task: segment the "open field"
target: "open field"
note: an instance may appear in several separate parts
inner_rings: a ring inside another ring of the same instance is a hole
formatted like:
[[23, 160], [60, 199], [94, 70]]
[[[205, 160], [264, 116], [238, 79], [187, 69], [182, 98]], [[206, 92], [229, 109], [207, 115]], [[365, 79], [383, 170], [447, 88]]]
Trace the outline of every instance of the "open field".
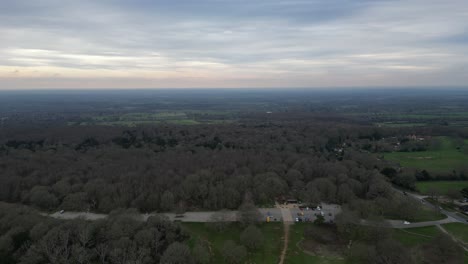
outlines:
[[434, 221], [444, 219], [446, 218], [446, 216], [440, 213], [435, 212], [434, 210], [423, 207], [416, 216], [416, 218], [412, 221], [417, 222]]
[[228, 111], [209, 111], [188, 110], [184, 111], [165, 111], [145, 113], [136, 112], [136, 113], [111, 114], [105, 115], [95, 115], [89, 116], [78, 122], [69, 122], [68, 125], [93, 125], [116, 126], [126, 126], [133, 127], [138, 125], [153, 124], [168, 124], [185, 125], [208, 124], [216, 124], [234, 122], [233, 113]]
[[430, 172], [439, 173], [447, 173], [460, 168], [465, 165], [468, 159], [468, 155], [457, 149], [452, 139], [445, 137], [440, 137], [440, 146], [437, 150], [435, 149], [426, 151], [414, 152], [399, 152], [385, 153], [384, 156], [385, 159], [397, 162], [403, 167], [420, 169], [424, 169]]
[[443, 224], [442, 226], [450, 233], [454, 236], [461, 240], [465, 243], [468, 243], [468, 225], [467, 225], [460, 223], [450, 223], [448, 224]]
[[[405, 229], [393, 229], [393, 238], [395, 239], [404, 245], [410, 247], [416, 247], [428, 243], [433, 239], [443, 233], [435, 226], [430, 226], [426, 227], [422, 227]], [[467, 239], [468, 234], [468, 230], [466, 225], [459, 223], [451, 223], [449, 224], [443, 224], [443, 227], [448, 231], [455, 235], [457, 232], [460, 239]], [[468, 264], [468, 253], [465, 251], [464, 258], [464, 262]]]
[[[212, 250], [211, 263], [225, 263], [221, 253], [224, 242], [228, 240], [232, 240], [239, 244], [240, 244], [240, 235], [243, 230], [239, 225], [235, 224], [229, 226], [224, 230], [219, 232], [211, 229], [204, 223], [182, 223], [182, 226], [188, 231], [191, 236], [188, 246], [193, 247], [197, 239], [201, 239], [208, 242]], [[264, 244], [262, 248], [254, 251], [249, 250], [248, 256], [245, 263], [277, 263], [279, 260], [279, 256], [281, 251], [283, 231], [283, 223], [265, 223], [259, 226], [264, 236]]]
[[430, 226], [426, 227], [422, 227], [405, 229], [393, 229], [393, 238], [397, 240], [401, 243], [407, 246], [415, 246], [421, 244], [429, 242], [435, 237], [441, 233], [439, 229], [435, 226]]
[[305, 263], [316, 264], [338, 264], [345, 263], [344, 260], [333, 257], [319, 256], [315, 256], [305, 253], [302, 249], [298, 247], [299, 242], [301, 242], [304, 238], [304, 230], [307, 225], [313, 225], [310, 223], [296, 223], [290, 227], [290, 232], [289, 243], [285, 260], [285, 264], [301, 264]]
[[417, 211], [412, 219], [401, 219], [401, 216], [400, 216], [393, 214], [387, 214], [384, 216], [386, 219], [401, 220], [407, 220], [415, 223], [418, 222], [435, 221], [444, 219], [447, 217], [443, 214], [439, 213], [434, 210], [424, 206], [421, 206], [421, 207], [417, 209]]
[[374, 124], [380, 127], [380, 126], [387, 127], [412, 127], [424, 126], [428, 125], [425, 123], [421, 123], [403, 122], [382, 122], [380, 123], [376, 123]]
[[448, 190], [453, 189], [462, 190], [460, 189], [467, 188], [468, 186], [468, 181], [419, 181], [421, 182], [416, 182], [416, 187], [419, 192], [424, 194], [428, 194], [429, 190], [433, 188], [433, 189], [437, 189], [439, 191], [444, 194], [446, 194]]

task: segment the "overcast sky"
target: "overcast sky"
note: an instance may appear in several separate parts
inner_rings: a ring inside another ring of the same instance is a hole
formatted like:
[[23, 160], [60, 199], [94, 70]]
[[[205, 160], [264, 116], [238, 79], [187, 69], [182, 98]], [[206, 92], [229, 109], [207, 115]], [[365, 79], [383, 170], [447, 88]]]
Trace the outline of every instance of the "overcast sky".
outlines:
[[67, 88], [243, 87], [299, 87], [468, 86], [468, 0], [411, 0], [403, 1], [381, 0], [199, 0], [169, 0], [165, 1], [145, 0], [0, 0], [0, 89]]

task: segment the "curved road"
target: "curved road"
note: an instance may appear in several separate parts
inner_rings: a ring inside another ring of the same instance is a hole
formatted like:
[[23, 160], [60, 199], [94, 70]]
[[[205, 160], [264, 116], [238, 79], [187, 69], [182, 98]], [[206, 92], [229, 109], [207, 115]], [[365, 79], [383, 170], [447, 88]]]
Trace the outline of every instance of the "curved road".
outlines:
[[[409, 192], [405, 192], [396, 188], [393, 188], [395, 191], [402, 194], [411, 197], [416, 200], [420, 202], [427, 207], [431, 208], [432, 209], [437, 209], [437, 206], [434, 205], [426, 201], [425, 198], [428, 198], [429, 196], [417, 194]], [[445, 215], [446, 215], [450, 222], [458, 222], [466, 224], [468, 224], [467, 219], [453, 212], [448, 211], [441, 208], [439, 208], [440, 212]], [[445, 223], [447, 222], [441, 222], [441, 224]], [[439, 221], [444, 221], [445, 219], [441, 220]]]

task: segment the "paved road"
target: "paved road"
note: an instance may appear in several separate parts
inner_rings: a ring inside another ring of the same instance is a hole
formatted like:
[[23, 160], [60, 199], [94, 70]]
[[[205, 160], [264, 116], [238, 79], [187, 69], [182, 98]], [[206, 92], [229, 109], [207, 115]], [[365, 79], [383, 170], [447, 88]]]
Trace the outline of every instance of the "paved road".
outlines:
[[65, 212], [62, 214], [58, 213], [60, 212], [54, 212], [56, 213], [49, 214], [45, 213], [41, 213], [41, 215], [46, 216], [52, 217], [58, 219], [70, 220], [75, 219], [83, 219], [92, 221], [106, 218], [107, 216], [106, 214], [102, 214], [83, 212]]
[[[270, 221], [287, 222], [295, 222], [297, 217], [305, 220], [314, 221], [316, 218], [316, 214], [322, 212], [326, 222], [332, 222], [337, 214], [341, 211], [340, 207], [336, 205], [322, 204], [323, 209], [321, 211], [313, 210], [301, 210], [297, 207], [289, 208], [260, 208], [261, 217], [260, 221], [266, 221], [267, 216], [270, 216]], [[406, 228], [431, 226], [454, 222], [460, 222], [467, 223], [460, 217], [452, 217], [452, 213], [442, 210], [442, 213], [446, 214], [447, 218], [436, 221], [418, 222], [405, 225], [402, 220], [387, 220], [387, 223], [393, 228]], [[176, 217], [176, 214], [172, 213], [160, 213], [173, 221], [175, 220], [183, 222], [210, 222], [214, 221], [212, 216], [218, 212], [212, 211], [208, 211], [206, 212], [187, 212], [181, 217]], [[96, 220], [106, 218], [107, 214], [101, 214], [82, 212], [64, 212], [63, 214], [57, 213], [50, 214], [42, 213], [42, 215], [48, 216], [59, 219], [73, 219], [82, 218], [86, 220]], [[224, 221], [237, 221], [237, 211], [226, 211], [224, 217], [223, 216]], [[135, 216], [137, 220], [145, 221], [155, 213]], [[407, 193], [412, 197], [419, 200], [424, 199], [425, 196]], [[426, 202], [425, 205], [433, 208], [434, 206]], [[397, 190], [399, 192], [403, 191]]]
[[[277, 222], [287, 221], [294, 222], [297, 216], [304, 220], [314, 221], [316, 217], [320, 212], [316, 210], [301, 210], [296, 207], [294, 208], [260, 208], [261, 217], [260, 221], [266, 221], [267, 217], [270, 217], [270, 221]], [[173, 221], [190, 222], [210, 222], [215, 221], [212, 216], [217, 213], [217, 211], [208, 211], [204, 212], [187, 212], [183, 214], [183, 217], [179, 217], [174, 213], [161, 213], [158, 215], [164, 215]], [[81, 218], [87, 220], [99, 220], [107, 217], [107, 214], [101, 214], [85, 212], [65, 212], [61, 214], [58, 212], [50, 214], [42, 213], [42, 215], [52, 217], [58, 219], [63, 219], [68, 220]], [[321, 206], [323, 207], [322, 211], [326, 221], [333, 221], [336, 214], [340, 212], [340, 206], [324, 204]], [[225, 211], [223, 216], [224, 221], [237, 221], [237, 211]], [[142, 221], [146, 221], [150, 216], [157, 215], [155, 212], [150, 214], [143, 214], [135, 216], [135, 218]]]
[[440, 220], [435, 221], [417, 222], [408, 224], [404, 224], [404, 221], [400, 220], [387, 220], [387, 224], [388, 222], [392, 228], [396, 228], [401, 229], [419, 227], [432, 226], [449, 223], [455, 222], [459, 222], [457, 220], [450, 217]]
[[[429, 196], [423, 195], [418, 194], [410, 192], [406, 192], [406, 195], [415, 199], [420, 202], [427, 207], [433, 209], [437, 209], [437, 206], [430, 203], [423, 199], [430, 197]], [[440, 212], [445, 215], [453, 222], [460, 222], [466, 224], [468, 224], [467, 219], [453, 212], [452, 212], [442, 209], [439, 208]], [[392, 188], [397, 192], [398, 192], [402, 194], [404, 193], [403, 191], [396, 188]]]

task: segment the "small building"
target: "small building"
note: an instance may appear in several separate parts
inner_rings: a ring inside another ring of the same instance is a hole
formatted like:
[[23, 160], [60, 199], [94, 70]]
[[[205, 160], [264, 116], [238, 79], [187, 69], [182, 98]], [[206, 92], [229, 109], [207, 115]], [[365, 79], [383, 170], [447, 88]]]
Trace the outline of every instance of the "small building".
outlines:
[[288, 199], [284, 202], [287, 204], [298, 204], [298, 200], [296, 199]]

